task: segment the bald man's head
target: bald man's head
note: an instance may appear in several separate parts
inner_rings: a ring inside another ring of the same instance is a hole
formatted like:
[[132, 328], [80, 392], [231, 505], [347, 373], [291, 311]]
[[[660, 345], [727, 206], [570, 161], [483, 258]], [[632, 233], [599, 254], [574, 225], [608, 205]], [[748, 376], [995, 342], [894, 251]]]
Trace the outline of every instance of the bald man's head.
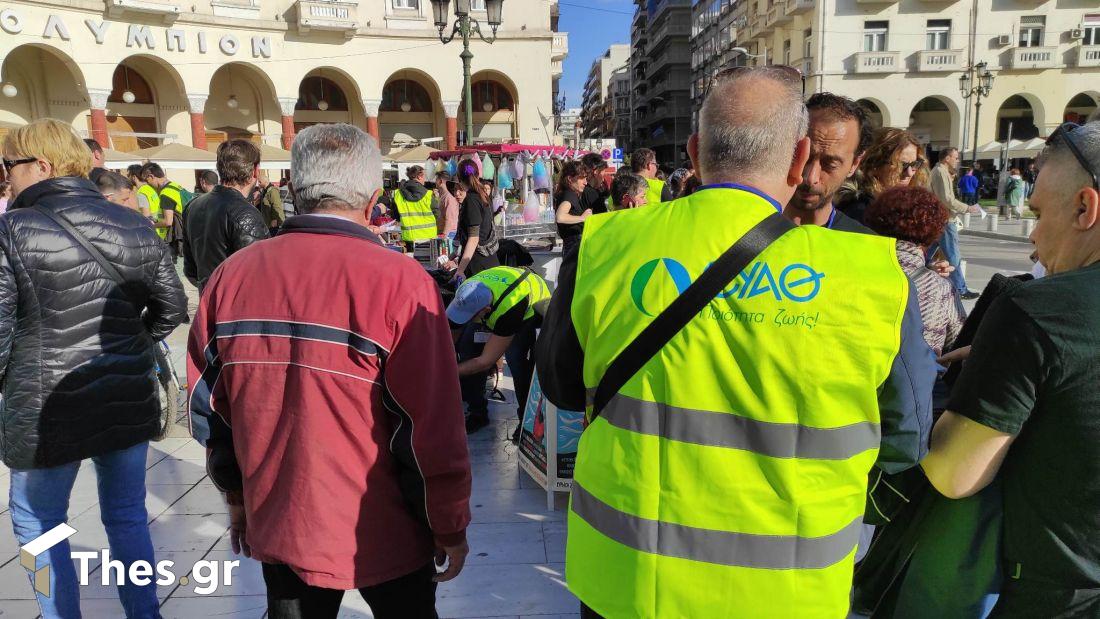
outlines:
[[739, 70], [727, 77], [719, 79], [708, 94], [700, 112], [697, 164], [701, 178], [705, 183], [738, 182], [763, 184], [780, 181], [786, 177], [800, 140], [806, 136], [809, 116], [802, 99], [802, 82], [796, 71], [779, 67], [760, 67]]

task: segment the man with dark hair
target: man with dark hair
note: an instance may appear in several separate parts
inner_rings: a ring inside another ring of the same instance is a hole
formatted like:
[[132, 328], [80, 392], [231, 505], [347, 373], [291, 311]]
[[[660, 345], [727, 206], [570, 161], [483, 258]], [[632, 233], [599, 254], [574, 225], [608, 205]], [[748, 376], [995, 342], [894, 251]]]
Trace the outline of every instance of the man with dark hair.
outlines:
[[126, 175], [134, 185], [137, 202], [139, 210], [144, 216], [148, 218], [152, 217], [154, 202], [159, 201], [158, 195], [155, 189], [148, 187], [144, 179], [143, 172], [144, 166], [140, 164], [133, 164], [128, 167]]
[[833, 201], [837, 192], [845, 182], [855, 174], [872, 139], [872, 127], [864, 109], [852, 99], [830, 93], [816, 93], [806, 102], [810, 123], [811, 156], [803, 170], [801, 183], [784, 209], [784, 216], [798, 225], [816, 225], [841, 231], [871, 234], [870, 230], [834, 207]]
[[639, 148], [632, 153], [631, 160], [631, 168], [633, 172], [645, 178], [649, 187], [647, 194], [647, 204], [654, 204], [668, 202], [676, 198], [664, 181], [658, 179], [659, 165], [656, 159], [656, 154], [653, 150], [646, 148]]
[[245, 199], [256, 184], [259, 171], [260, 153], [259, 148], [247, 140], [235, 139], [220, 144], [217, 153], [217, 170], [222, 182], [207, 193], [193, 200], [184, 216], [184, 275], [201, 291], [214, 270], [232, 254], [255, 242], [269, 237], [269, 231], [258, 210]]
[[198, 185], [198, 190], [196, 193], [202, 194], [209, 193], [217, 186], [219, 181], [217, 173], [211, 170], [204, 170], [199, 174]]
[[96, 184], [103, 196], [113, 203], [128, 207], [136, 211], [140, 212], [133, 189], [133, 183], [128, 179], [120, 174], [105, 170], [98, 177]]
[[589, 171], [587, 184], [581, 195], [580, 211], [591, 210], [593, 214], [608, 212], [607, 200], [611, 195], [607, 173], [608, 164], [599, 153], [588, 153], [582, 157], [581, 162]]
[[97, 183], [101, 175], [108, 170], [105, 169], [104, 152], [102, 146], [95, 140], [90, 138], [86, 138], [82, 141], [88, 146], [92, 156], [92, 168], [88, 176], [93, 183]]
[[613, 211], [629, 209], [646, 205], [646, 195], [648, 188], [645, 178], [626, 170], [621, 170], [614, 178], [611, 185], [610, 194]]
[[181, 248], [179, 235], [171, 233], [176, 224], [176, 219], [181, 216], [191, 194], [178, 184], [173, 181], [168, 180], [164, 171], [160, 165], [155, 163], [146, 163], [142, 169], [142, 180], [157, 193], [156, 201], [151, 204], [151, 216], [154, 227], [160, 237], [168, 242], [172, 248], [174, 257], [178, 257]]

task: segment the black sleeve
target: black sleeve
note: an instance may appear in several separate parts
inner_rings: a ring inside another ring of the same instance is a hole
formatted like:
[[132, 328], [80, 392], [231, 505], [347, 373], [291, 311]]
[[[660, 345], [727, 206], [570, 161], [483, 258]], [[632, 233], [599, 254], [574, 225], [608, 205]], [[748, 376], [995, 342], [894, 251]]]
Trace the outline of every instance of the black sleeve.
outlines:
[[480, 198], [471, 196], [467, 198], [468, 205], [466, 223], [468, 228], [479, 227], [483, 224], [484, 212], [485, 207]]
[[677, 197], [673, 193], [670, 185], [667, 181], [663, 186], [662, 193], [662, 202], [668, 202], [673, 200]]
[[187, 298], [176, 271], [174, 261], [166, 245], [163, 245], [159, 261], [155, 269], [152, 280], [148, 282], [149, 292], [146, 311], [143, 315], [143, 321], [148, 332], [154, 341], [159, 341], [171, 334], [173, 330], [181, 324], [186, 317], [187, 307]]
[[571, 311], [576, 281], [577, 259], [579, 248], [579, 244], [571, 246], [563, 258], [557, 285], [542, 323], [542, 330], [536, 344], [535, 357], [540, 384], [547, 398], [561, 409], [577, 411], [585, 411], [586, 391], [583, 376], [584, 355], [571, 316]]
[[183, 224], [184, 228], [183, 243], [182, 251], [184, 260], [184, 275], [192, 285], [198, 286], [197, 264], [194, 257], [194, 253], [191, 244], [191, 240], [193, 236], [188, 230], [187, 224], [191, 214], [195, 212], [196, 208], [189, 208], [185, 214]]
[[[1040, 386], [1053, 370], [1057, 356], [1053, 344], [1028, 314], [1008, 294], [996, 299], [981, 321], [968, 358], [952, 391], [948, 409], [994, 430], [1011, 435], [1018, 434], [1036, 405]], [[1011, 371], [1006, 371], [1006, 363], [1010, 363]]]
[[510, 337], [516, 335], [522, 327], [524, 322], [524, 316], [529, 306], [529, 299], [523, 299], [497, 319], [491, 332], [496, 335], [503, 337]]
[[224, 493], [239, 493], [243, 488], [243, 477], [235, 453], [232, 430], [218, 414], [210, 416], [210, 436], [206, 445], [208, 450], [207, 463], [207, 472], [216, 487]]
[[242, 207], [236, 209], [233, 215], [233, 234], [231, 240], [233, 251], [238, 251], [257, 241], [267, 239], [270, 235], [268, 227], [263, 221], [259, 211], [254, 208]]
[[170, 210], [178, 214], [181, 210], [178, 205], [173, 198], [165, 195], [160, 195], [160, 204], [162, 212]]

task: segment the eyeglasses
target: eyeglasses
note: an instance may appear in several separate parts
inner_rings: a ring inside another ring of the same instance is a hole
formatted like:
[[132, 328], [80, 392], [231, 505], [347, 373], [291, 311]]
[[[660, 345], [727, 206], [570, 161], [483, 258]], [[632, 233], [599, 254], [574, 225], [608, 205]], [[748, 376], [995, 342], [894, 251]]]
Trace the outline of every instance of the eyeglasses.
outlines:
[[903, 175], [908, 174], [911, 170], [915, 172], [923, 167], [924, 163], [925, 163], [923, 159], [918, 159], [911, 162], [899, 162], [898, 165], [900, 170]]
[[1081, 126], [1071, 122], [1066, 122], [1059, 126], [1051, 135], [1047, 140], [1047, 144], [1053, 144], [1061, 137], [1064, 142], [1082, 167], [1091, 177], [1094, 189], [1100, 192], [1100, 173], [1095, 169], [1091, 165], [1075, 142], [1072, 136], [1074, 131]]
[[13, 168], [20, 165], [37, 161], [39, 159], [36, 157], [29, 157], [25, 158], [19, 159], [14, 160], [2, 159], [3, 166], [9, 174]]
[[793, 84], [801, 83], [803, 95], [805, 94], [805, 80], [803, 74], [798, 68], [787, 65], [767, 65], [762, 67], [735, 66], [718, 70], [711, 78], [703, 94], [703, 101], [707, 98], [717, 84], [742, 73], [751, 72], [775, 77]]

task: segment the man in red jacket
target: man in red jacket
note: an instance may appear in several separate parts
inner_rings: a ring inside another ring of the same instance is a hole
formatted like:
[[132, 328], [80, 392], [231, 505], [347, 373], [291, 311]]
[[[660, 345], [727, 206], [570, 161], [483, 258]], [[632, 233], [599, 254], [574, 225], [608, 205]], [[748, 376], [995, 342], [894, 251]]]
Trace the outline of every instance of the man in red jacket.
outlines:
[[208, 471], [230, 505], [233, 550], [262, 561], [271, 618], [336, 617], [344, 591], [358, 588], [378, 618], [435, 618], [435, 583], [455, 578], [465, 562], [471, 476], [454, 350], [438, 289], [418, 263], [385, 248], [366, 227], [366, 218], [382, 190], [381, 160], [373, 138], [350, 125], [316, 125], [298, 134], [291, 153], [298, 216], [288, 219], [279, 236], [236, 252], [214, 272], [206, 287], [189, 337], [188, 356], [192, 434], [208, 448]]

